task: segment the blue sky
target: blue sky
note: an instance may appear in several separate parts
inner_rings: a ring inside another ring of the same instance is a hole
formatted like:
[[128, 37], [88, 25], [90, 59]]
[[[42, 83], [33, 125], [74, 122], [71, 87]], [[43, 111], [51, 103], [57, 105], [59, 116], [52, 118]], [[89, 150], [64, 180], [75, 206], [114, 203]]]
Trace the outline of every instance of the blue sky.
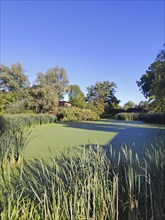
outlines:
[[8, 66], [19, 61], [23, 64], [26, 73], [32, 83], [36, 78], [36, 73], [41, 72], [45, 72], [46, 70], [55, 66], [64, 67], [68, 73], [70, 84], [78, 84], [84, 93], [86, 93], [86, 87], [98, 81], [108, 80], [113, 81], [117, 84], [116, 97], [121, 100], [121, 105], [131, 100], [138, 104], [141, 100], [145, 100], [136, 83], [154, 60], [157, 54], [163, 45], [165, 37], [164, 23], [165, 15], [165, 5], [164, 1], [155, 0], [141, 1], [109, 1], [43, 1], [25, 1], [1, 0], [1, 39], [0, 62]]

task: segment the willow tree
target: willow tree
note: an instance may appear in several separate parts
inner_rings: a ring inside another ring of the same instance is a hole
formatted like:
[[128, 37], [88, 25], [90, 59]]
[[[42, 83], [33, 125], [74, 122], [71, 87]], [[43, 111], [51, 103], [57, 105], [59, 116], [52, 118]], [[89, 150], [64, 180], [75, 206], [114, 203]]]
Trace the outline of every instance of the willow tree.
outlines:
[[27, 99], [28, 95], [28, 91], [30, 84], [27, 76], [25, 73], [25, 71], [23, 66], [21, 63], [17, 62], [16, 64], [13, 64], [9, 67], [8, 67], [4, 65], [0, 65], [0, 82], [1, 98], [4, 99], [0, 101], [3, 102], [3, 107], [5, 110], [8, 109], [15, 109], [15, 105], [19, 107], [19, 103], [24, 106], [24, 101]]
[[37, 78], [30, 92], [34, 100], [30, 103], [40, 112], [54, 112], [58, 105], [59, 99], [60, 101], [63, 97], [63, 96], [67, 90], [68, 86], [68, 78], [67, 73], [64, 68], [60, 68], [56, 66], [57, 67], [49, 69], [44, 73], [41, 72], [37, 74]]

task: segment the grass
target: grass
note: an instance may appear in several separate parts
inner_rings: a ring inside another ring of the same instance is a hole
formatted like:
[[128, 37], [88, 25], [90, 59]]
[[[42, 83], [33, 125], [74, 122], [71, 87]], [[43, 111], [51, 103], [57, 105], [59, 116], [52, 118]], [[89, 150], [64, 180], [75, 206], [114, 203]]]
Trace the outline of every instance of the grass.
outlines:
[[78, 146], [82, 147], [82, 145], [97, 144], [104, 146], [111, 144], [118, 149], [120, 145], [125, 144], [130, 147], [133, 147], [135, 150], [140, 152], [142, 150], [142, 146], [148, 146], [155, 142], [162, 138], [165, 131], [164, 127], [160, 125], [153, 125], [147, 124], [140, 122], [130, 122], [111, 120], [103, 120], [94, 122], [72, 123], [63, 123], [55, 124], [39, 125], [33, 128], [31, 134], [31, 140], [26, 150], [26, 157], [30, 158], [34, 156], [37, 157], [42, 157], [46, 159], [52, 155], [57, 155], [67, 147], [73, 147]]

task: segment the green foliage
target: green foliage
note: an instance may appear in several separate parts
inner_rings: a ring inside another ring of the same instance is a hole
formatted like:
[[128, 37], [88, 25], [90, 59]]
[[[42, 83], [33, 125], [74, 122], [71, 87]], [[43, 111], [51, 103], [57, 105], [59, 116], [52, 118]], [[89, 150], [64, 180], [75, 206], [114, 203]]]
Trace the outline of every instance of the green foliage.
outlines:
[[19, 163], [23, 156], [24, 150], [26, 147], [29, 141], [31, 131], [30, 128], [33, 125], [38, 125], [50, 123], [53, 123], [57, 121], [57, 117], [53, 115], [36, 115], [32, 114], [34, 115], [6, 115], [4, 116], [0, 115], [0, 162], [3, 161], [10, 161], [11, 163], [15, 163], [15, 162]]
[[89, 109], [82, 109], [74, 107], [71, 107], [67, 108], [62, 108], [58, 111], [58, 115], [56, 116], [60, 119], [59, 120], [64, 122], [71, 121], [85, 121], [89, 120], [90, 121], [94, 120], [98, 120], [100, 119], [98, 115], [93, 111]]
[[0, 135], [4, 132], [5, 132], [7, 124], [6, 121], [5, 117], [1, 114], [0, 115]]
[[11, 122], [16, 120], [20, 120], [23, 125], [26, 126], [31, 127], [29, 126], [36, 125], [40, 125], [44, 124], [53, 123], [57, 122], [57, 117], [55, 115], [47, 114], [15, 114], [13, 115], [5, 115], [4, 117], [7, 121]]
[[84, 93], [83, 93], [78, 85], [70, 85], [69, 88], [69, 96], [68, 94], [69, 98], [69, 102], [73, 105], [72, 106], [81, 108], [85, 108], [86, 104], [85, 97]]
[[96, 100], [98, 101], [92, 101], [88, 102], [86, 108], [89, 109], [94, 112], [98, 115], [100, 116], [104, 113], [105, 105], [107, 105], [100, 100]]
[[0, 91], [0, 113], [2, 113], [4, 108], [4, 102], [3, 95]]
[[145, 97], [146, 98], [151, 97], [153, 95], [151, 90], [155, 79], [154, 69], [154, 65], [152, 63], [151, 65], [148, 69], [145, 74], [144, 73], [140, 79], [140, 81], [137, 81], [138, 88], [139, 86], [140, 88], [140, 89]]
[[150, 148], [152, 149], [146, 149], [145, 154], [145, 161], [146, 177], [148, 180], [148, 186], [146, 183], [146, 189], [148, 189], [148, 193], [146, 193], [146, 200], [148, 196], [149, 198], [150, 196], [151, 204], [151, 209], [152, 215], [156, 216], [157, 219], [161, 219], [165, 218], [165, 202], [164, 204], [165, 192], [164, 188], [165, 186], [165, 155], [164, 140], [161, 141], [163, 142], [158, 143], [155, 145]]
[[68, 86], [68, 78], [67, 73], [64, 68], [60, 68], [57, 66], [54, 68], [48, 69], [46, 73], [38, 73], [37, 77], [36, 84], [37, 85], [44, 88], [45, 86], [49, 86], [54, 89], [54, 93], [58, 95], [58, 99], [59, 98], [63, 97], [63, 94], [66, 90]]
[[161, 97], [163, 98], [161, 100], [157, 99], [152, 100], [149, 104], [149, 108], [150, 112], [154, 112], [152, 113], [157, 112], [165, 112], [165, 98]]
[[36, 81], [36, 83], [29, 91], [30, 97], [28, 104], [28, 108], [32, 110], [37, 113], [55, 113], [57, 109], [58, 105], [59, 99], [61, 99], [67, 88], [68, 84], [68, 77], [66, 71], [62, 68], [55, 67], [46, 71], [46, 73], [38, 73]]
[[137, 107], [147, 111], [149, 109], [149, 105], [148, 101], [140, 101], [138, 105], [137, 106]]
[[22, 158], [24, 149], [25, 149], [29, 140], [30, 131], [28, 127], [25, 127], [24, 122], [23, 124], [22, 120], [18, 119], [9, 120], [2, 116], [0, 116], [0, 162], [8, 161], [12, 163], [18, 162], [19, 163]]
[[88, 104], [87, 108], [99, 115], [99, 117], [104, 113], [109, 114], [110, 109], [118, 108], [119, 100], [115, 96], [115, 92], [116, 84], [113, 82], [105, 81], [101, 82], [97, 82], [86, 89], [88, 90], [87, 99], [78, 85], [70, 85], [68, 88], [68, 77], [66, 72], [64, 68], [60, 68], [57, 66], [54, 68], [49, 69], [44, 73], [41, 72], [37, 74], [37, 78], [31, 88], [27, 76], [23, 73], [25, 72], [23, 67], [19, 62], [8, 67], [4, 65], [0, 65], [0, 112], [12, 114], [27, 113], [43, 113], [56, 114], [58, 110], [59, 101], [63, 99], [64, 95], [67, 91], [69, 94], [69, 100], [74, 107], [85, 108]]
[[114, 96], [116, 85], [114, 82], [104, 81], [102, 82], [96, 82], [95, 85], [92, 85], [88, 87], [87, 88], [88, 93], [87, 94], [87, 100], [90, 101], [103, 99], [105, 101], [109, 101], [107, 100], [111, 98], [111, 96]]
[[10, 102], [6, 105], [5, 109], [5, 113], [10, 114], [17, 114], [26, 113], [27, 111], [26, 106], [25, 102], [26, 104], [25, 100], [18, 100], [14, 102]]
[[165, 124], [165, 113], [148, 113], [148, 115], [147, 113], [143, 119], [144, 122], [158, 124]]
[[131, 108], [135, 108], [135, 103], [131, 101], [128, 101], [128, 102], [124, 104], [124, 110], [127, 110]]
[[29, 85], [30, 85], [27, 77], [24, 72], [23, 66], [19, 63], [15, 63], [17, 64], [13, 64], [9, 67], [4, 66], [6, 65], [0, 65], [0, 107], [0, 111], [7, 112], [17, 112], [17, 113], [21, 112], [25, 112], [25, 103], [24, 105], [25, 100], [28, 96], [28, 91]]
[[138, 82], [137, 80], [137, 84], [140, 88], [140, 89], [146, 98], [148, 98], [151, 100], [153, 100], [153, 103], [151, 105], [151, 109], [154, 111], [160, 111], [164, 112], [165, 110], [165, 66], [165, 49], [163, 48], [157, 56], [157, 58], [154, 63], [151, 64], [145, 74], [144, 73]]
[[58, 106], [58, 100], [59, 102], [58, 96], [56, 92], [52, 86], [50, 85], [44, 85], [42, 86], [33, 86], [29, 91], [30, 97], [28, 100], [27, 104], [27, 108], [31, 110], [35, 113], [55, 113]]
[[13, 114], [20, 113], [34, 112], [35, 113], [55, 113], [57, 110], [59, 99], [62, 98], [67, 89], [68, 83], [68, 79], [66, 71], [62, 68], [55, 67], [46, 71], [46, 73], [38, 73], [38, 75], [35, 84], [31, 87], [29, 86], [29, 82], [26, 75], [25, 76], [23, 67], [20, 63], [17, 63], [10, 66], [12, 67], [7, 67], [3, 65], [0, 65], [0, 112], [4, 111], [4, 112]]
[[31, 88], [30, 93], [33, 98], [29, 106], [31, 110], [32, 109], [37, 113], [46, 112], [51, 113], [55, 113], [57, 110], [59, 99], [60, 99], [64, 96], [63, 95], [67, 88], [68, 82], [67, 74], [65, 70], [62, 68], [55, 67], [55, 68], [50, 69], [45, 73], [39, 73], [37, 77], [36, 84]]
[[28, 87], [29, 86], [29, 82], [27, 77], [24, 73], [24, 71], [23, 67], [21, 63], [15, 63], [17, 64], [13, 64], [9, 67], [4, 66], [6, 65], [0, 65], [0, 89], [9, 91], [17, 93], [19, 95], [21, 95], [23, 89]]
[[105, 152], [101, 147], [93, 145], [85, 148], [81, 151], [77, 149], [73, 152], [67, 151], [62, 154], [60, 158], [53, 158], [48, 162], [37, 159], [27, 162], [22, 163], [21, 166], [12, 167], [9, 163], [4, 170], [1, 167], [0, 178], [0, 207], [1, 219], [5, 220], [8, 219], [47, 219], [51, 220], [80, 219], [108, 219], [132, 220], [145, 219], [151, 219], [162, 220], [165, 216], [165, 158], [165, 149], [162, 143], [152, 148], [147, 148], [143, 158], [139, 158], [138, 155], [126, 147], [122, 147], [118, 153], [110, 146], [108, 159]]
[[102, 82], [96, 82], [95, 85], [90, 85], [92, 86], [87, 87], [87, 96], [88, 108], [89, 108], [96, 111], [99, 115], [103, 114], [106, 108], [106, 112], [107, 110], [107, 102], [108, 104], [109, 109], [116, 108], [120, 101], [115, 97], [115, 91], [116, 85], [114, 82], [104, 81]]
[[120, 120], [131, 121], [136, 120], [140, 120], [148, 123], [161, 124], [165, 124], [165, 113], [133, 113], [124, 112], [116, 114], [115, 119]]
[[133, 113], [121, 112], [123, 113], [118, 113], [115, 117], [115, 119], [120, 120], [130, 121], [137, 120], [143, 120], [145, 113]]

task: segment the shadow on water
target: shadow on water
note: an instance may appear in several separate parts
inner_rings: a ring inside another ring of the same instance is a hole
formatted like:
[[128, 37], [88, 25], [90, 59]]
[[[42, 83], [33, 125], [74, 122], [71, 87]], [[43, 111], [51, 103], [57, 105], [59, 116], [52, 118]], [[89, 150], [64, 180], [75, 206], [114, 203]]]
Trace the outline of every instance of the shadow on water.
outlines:
[[109, 155], [109, 147], [110, 145], [118, 151], [119, 150], [121, 146], [125, 146], [126, 145], [130, 148], [131, 148], [136, 152], [139, 154], [143, 154], [145, 146], [146, 147], [150, 147], [153, 143], [153, 145], [161, 141], [165, 144], [165, 127], [161, 125], [152, 125], [144, 123], [140, 121], [131, 121], [127, 122], [125, 121], [109, 120], [105, 119], [107, 120], [103, 120], [95, 122], [80, 122], [82, 123], [75, 122], [63, 123], [64, 127], [89, 130], [95, 131], [110, 132], [108, 133], [113, 132], [117, 133], [117, 134], [114, 138], [109, 140], [103, 147], [106, 149], [107, 155]]

